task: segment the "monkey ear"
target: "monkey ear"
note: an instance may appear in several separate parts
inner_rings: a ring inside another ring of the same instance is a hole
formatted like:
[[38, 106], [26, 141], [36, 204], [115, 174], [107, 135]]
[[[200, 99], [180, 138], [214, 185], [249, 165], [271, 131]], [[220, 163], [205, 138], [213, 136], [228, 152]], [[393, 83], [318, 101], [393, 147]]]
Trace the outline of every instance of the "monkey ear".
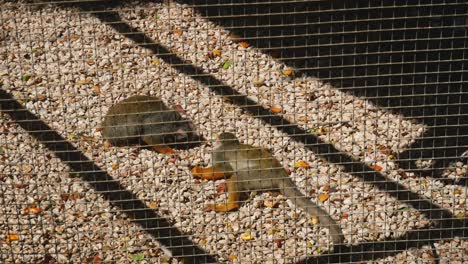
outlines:
[[180, 128], [176, 130], [175, 135], [177, 140], [180, 140], [185, 138], [189, 135], [187, 135], [187, 131], [186, 131], [181, 128]]

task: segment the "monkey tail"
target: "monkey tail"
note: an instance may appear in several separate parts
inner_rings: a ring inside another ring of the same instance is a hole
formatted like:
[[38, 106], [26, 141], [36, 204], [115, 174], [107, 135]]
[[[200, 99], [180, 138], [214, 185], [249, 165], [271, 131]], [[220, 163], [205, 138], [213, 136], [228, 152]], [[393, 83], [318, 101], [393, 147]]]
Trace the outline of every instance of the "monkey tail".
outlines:
[[305, 210], [308, 215], [318, 217], [320, 226], [324, 227], [329, 228], [329, 232], [335, 245], [344, 242], [344, 237], [341, 228], [336, 221], [332, 219], [330, 215], [324, 210], [314, 203], [308, 198], [301, 193], [291, 179], [287, 178], [282, 181], [283, 186], [278, 186], [284, 196], [291, 200], [295, 206]]

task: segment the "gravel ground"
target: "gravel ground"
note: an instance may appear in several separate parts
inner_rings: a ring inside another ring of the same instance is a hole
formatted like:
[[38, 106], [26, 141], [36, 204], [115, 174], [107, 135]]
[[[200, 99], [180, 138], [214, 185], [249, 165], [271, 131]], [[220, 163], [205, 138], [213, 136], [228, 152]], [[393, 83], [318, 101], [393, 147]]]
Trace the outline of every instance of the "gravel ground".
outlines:
[[[193, 240], [222, 261], [241, 263], [289, 263], [306, 255], [318, 255], [328, 249], [327, 230], [316, 227], [301, 210], [292, 210], [289, 201], [269, 193], [258, 194], [236, 212], [226, 214], [202, 212], [206, 204], [225, 200], [225, 194], [218, 192], [224, 182], [194, 181], [189, 172], [188, 165], [211, 164], [211, 140], [221, 131], [234, 131], [242, 142], [268, 148], [291, 172], [291, 176], [302, 191], [323, 207], [341, 224], [348, 244], [400, 236], [415, 228], [429, 228], [430, 222], [418, 211], [343, 171], [339, 166], [327, 163], [302, 145], [293, 141], [285, 134], [242, 112], [240, 108], [212, 93], [209, 88], [176, 71], [169, 65], [117, 33], [90, 15], [48, 6], [39, 8], [0, 1], [2, 7], [0, 18], [3, 32], [0, 36], [0, 79], [3, 87], [54, 129], [160, 214], [171, 219], [182, 231], [193, 235]], [[146, 3], [138, 4], [133, 3], [119, 12], [124, 20], [182, 58], [266, 107], [271, 107], [285, 118], [357, 159], [367, 163], [413, 191], [421, 194], [460, 217], [467, 216], [467, 189], [426, 178], [419, 178], [399, 170], [393, 161], [394, 154], [402, 151], [426, 130], [424, 126], [376, 107], [368, 102], [343, 93], [311, 77], [292, 78], [283, 64], [250, 47], [233, 42], [227, 31], [201, 18], [189, 8], [175, 4]], [[119, 213], [85, 183], [68, 172], [68, 168], [16, 125], [6, 115], [2, 115], [0, 129], [1, 158], [0, 235], [1, 260], [7, 263], [32, 263], [44, 259], [49, 254], [60, 262], [81, 263], [85, 261], [163, 263], [169, 259], [154, 240]], [[136, 94], [158, 95], [169, 105], [182, 107], [199, 132], [208, 140], [207, 144], [170, 156], [135, 147], [105, 149], [99, 129], [103, 116], [112, 104]], [[468, 261], [467, 242], [455, 239], [439, 243], [436, 247], [445, 264]], [[404, 252], [377, 262], [434, 262], [430, 247]], [[466, 173], [467, 165], [459, 162], [445, 172], [445, 176], [455, 178]], [[278, 202], [277, 208], [265, 207], [264, 199]], [[295, 168], [294, 164], [302, 160], [309, 164], [309, 168]], [[240, 236], [249, 231], [253, 239], [244, 242]], [[330, 195], [324, 202], [317, 201], [320, 194]], [[18, 241], [7, 241], [15, 239], [10, 234], [19, 234]]]

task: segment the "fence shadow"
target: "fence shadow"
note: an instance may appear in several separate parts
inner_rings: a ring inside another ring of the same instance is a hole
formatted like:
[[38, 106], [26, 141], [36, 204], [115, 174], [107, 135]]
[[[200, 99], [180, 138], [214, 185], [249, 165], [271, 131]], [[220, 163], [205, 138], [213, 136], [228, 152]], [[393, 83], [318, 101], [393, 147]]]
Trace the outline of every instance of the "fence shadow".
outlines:
[[[205, 18], [224, 27], [262, 51], [280, 59], [284, 63], [299, 70], [303, 74], [317, 77], [348, 93], [368, 100], [379, 106], [423, 123], [430, 128], [427, 132], [398, 157], [400, 168], [426, 176], [430, 176], [455, 184], [467, 186], [467, 177], [457, 181], [441, 178], [441, 173], [452, 162], [460, 158], [461, 154], [468, 149], [468, 86], [464, 85], [468, 76], [466, 70], [468, 66], [466, 42], [467, 31], [465, 17], [468, 10], [466, 3], [453, 0], [438, 4], [428, 0], [420, 1], [413, 5], [405, 1], [300, 1], [292, 3], [288, 0], [270, 1], [265, 0], [245, 1], [222, 0], [212, 1], [176, 0], [193, 7]], [[415, 163], [418, 159], [432, 159], [435, 163], [429, 169], [418, 169]]]

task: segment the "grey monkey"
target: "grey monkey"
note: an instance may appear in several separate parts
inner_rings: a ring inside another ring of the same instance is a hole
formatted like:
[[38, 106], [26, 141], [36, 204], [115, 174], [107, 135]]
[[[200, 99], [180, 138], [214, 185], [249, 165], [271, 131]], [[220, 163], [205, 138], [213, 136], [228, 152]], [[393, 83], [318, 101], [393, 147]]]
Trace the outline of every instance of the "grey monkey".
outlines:
[[169, 146], [179, 143], [187, 142], [195, 138], [194, 127], [189, 121], [183, 119], [178, 112], [166, 106], [160, 98], [148, 96], [133, 96], [114, 105], [109, 109], [101, 125], [103, 137], [111, 144], [119, 146], [137, 143], [143, 143], [153, 148], [160, 153], [169, 154], [175, 153], [175, 150]]

